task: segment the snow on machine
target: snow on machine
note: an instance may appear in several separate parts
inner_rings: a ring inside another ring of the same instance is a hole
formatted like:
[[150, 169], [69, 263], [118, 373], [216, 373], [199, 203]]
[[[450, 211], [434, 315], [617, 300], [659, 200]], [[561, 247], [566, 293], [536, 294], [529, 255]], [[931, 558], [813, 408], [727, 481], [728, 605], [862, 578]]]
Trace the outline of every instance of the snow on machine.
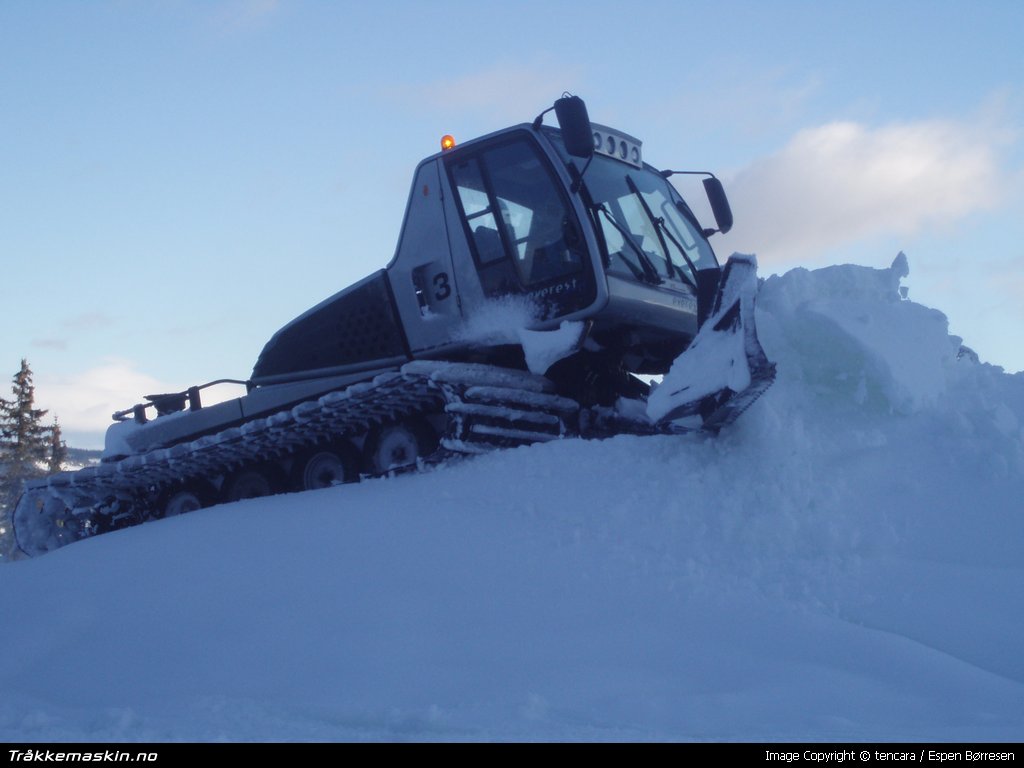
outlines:
[[[419, 163], [394, 257], [386, 267], [328, 298], [279, 330], [263, 348], [242, 397], [204, 407], [204, 386], [145, 397], [146, 402], [114, 414], [100, 465], [28, 483], [13, 516], [19, 548], [34, 556], [91, 535], [228, 501], [287, 491], [321, 488], [466, 454], [569, 437], [717, 431], [731, 422], [771, 384], [775, 371], [756, 338], [753, 307], [757, 284], [755, 260], [735, 255], [721, 267], [707, 238], [732, 226], [732, 214], [719, 179], [700, 172], [717, 228], [703, 228], [668, 178], [677, 171], [659, 171], [642, 160], [640, 140], [590, 121], [582, 99], [566, 95], [535, 119], [458, 145], [446, 135], [440, 152]], [[669, 374], [653, 391], [638, 375]], [[554, 109], [559, 127], [544, 125], [543, 116]]]

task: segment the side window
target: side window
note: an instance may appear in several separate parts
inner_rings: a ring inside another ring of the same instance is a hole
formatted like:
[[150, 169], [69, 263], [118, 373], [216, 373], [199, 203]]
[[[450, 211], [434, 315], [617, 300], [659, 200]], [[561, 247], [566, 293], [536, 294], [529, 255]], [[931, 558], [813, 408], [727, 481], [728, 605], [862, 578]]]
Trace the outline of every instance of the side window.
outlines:
[[481, 264], [489, 264], [503, 257], [505, 253], [491, 200], [486, 191], [477, 158], [471, 158], [464, 162], [456, 164], [452, 167], [452, 177], [460, 199], [466, 222]]
[[505, 257], [511, 261], [523, 287], [532, 287], [581, 271], [583, 262], [582, 245], [568, 204], [554, 177], [533, 145], [524, 140], [513, 140], [487, 148], [469, 158], [450, 164], [451, 176], [460, 201], [467, 229], [482, 268]]

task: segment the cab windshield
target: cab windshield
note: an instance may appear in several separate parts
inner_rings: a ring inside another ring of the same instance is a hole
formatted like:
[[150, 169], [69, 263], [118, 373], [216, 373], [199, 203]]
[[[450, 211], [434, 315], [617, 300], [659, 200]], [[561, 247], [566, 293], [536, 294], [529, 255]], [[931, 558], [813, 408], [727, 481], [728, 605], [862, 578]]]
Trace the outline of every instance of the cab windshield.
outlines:
[[640, 278], [654, 272], [659, 279], [696, 284], [695, 270], [716, 267], [716, 260], [710, 245], [694, 221], [684, 212], [682, 199], [667, 180], [649, 168], [642, 169], [595, 154], [584, 176], [584, 185], [589, 193], [604, 237], [609, 259], [607, 268], [610, 273], [621, 272]]
[[[606, 251], [606, 268], [609, 273], [625, 275], [648, 282], [672, 281], [696, 285], [695, 271], [717, 267], [717, 261], [710, 245], [683, 199], [671, 184], [650, 166], [638, 167], [595, 153], [583, 177], [583, 185], [590, 197], [593, 214], [602, 234]], [[546, 127], [545, 132], [565, 161], [573, 163], [578, 171], [583, 171], [584, 161], [568, 156], [557, 130]]]

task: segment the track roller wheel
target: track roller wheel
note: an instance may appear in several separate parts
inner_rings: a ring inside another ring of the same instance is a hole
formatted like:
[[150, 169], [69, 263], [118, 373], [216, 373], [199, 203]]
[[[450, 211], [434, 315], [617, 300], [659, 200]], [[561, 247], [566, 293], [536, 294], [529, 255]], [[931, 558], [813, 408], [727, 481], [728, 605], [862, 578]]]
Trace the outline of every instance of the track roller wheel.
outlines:
[[356, 481], [358, 477], [358, 460], [356, 450], [348, 443], [336, 443], [315, 446], [301, 453], [296, 457], [292, 471], [292, 487], [298, 490], [312, 490], [325, 488], [344, 483]]
[[279, 492], [283, 485], [280, 480], [280, 471], [272, 465], [260, 465], [262, 466], [244, 468], [228, 476], [225, 481], [222, 495], [224, 501], [237, 501], [271, 495]]
[[367, 470], [374, 475], [381, 475], [415, 466], [418, 459], [428, 456], [435, 450], [438, 444], [438, 438], [432, 427], [422, 419], [413, 418], [407, 420], [385, 424], [372, 430], [368, 436], [364, 449], [364, 457]]
[[164, 518], [172, 517], [197, 510], [211, 505], [215, 496], [213, 489], [206, 484], [194, 483], [181, 487], [173, 488], [165, 493], [158, 503], [157, 517]]

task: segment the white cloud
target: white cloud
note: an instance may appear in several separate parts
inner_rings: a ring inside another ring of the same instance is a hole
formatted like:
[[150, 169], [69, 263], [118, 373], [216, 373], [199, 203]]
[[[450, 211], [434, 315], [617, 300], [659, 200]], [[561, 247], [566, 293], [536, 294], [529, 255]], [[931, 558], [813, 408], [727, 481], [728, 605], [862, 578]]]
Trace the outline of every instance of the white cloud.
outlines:
[[152, 377], [137, 370], [132, 362], [118, 359], [106, 359], [98, 366], [79, 373], [51, 376], [41, 373], [36, 375], [36, 400], [40, 407], [48, 408], [51, 416], [57, 416], [64, 430], [82, 432], [102, 432], [111, 422], [111, 413], [127, 408], [143, 400], [144, 395], [174, 390]]
[[[67, 440], [76, 447], [91, 447], [102, 443], [102, 435], [112, 422], [112, 414], [144, 402], [146, 395], [179, 391], [185, 387], [164, 382], [137, 369], [135, 362], [116, 358], [107, 358], [97, 366], [81, 372], [59, 375], [35, 374], [37, 407], [48, 409], [47, 419], [57, 416]], [[202, 391], [202, 404], [208, 406], [244, 394], [244, 386], [223, 384]], [[150, 418], [156, 414], [148, 411]]]
[[835, 122], [799, 131], [781, 151], [752, 163], [735, 175], [728, 185], [738, 225], [736, 233], [729, 236], [730, 248], [757, 252], [767, 262], [812, 258], [826, 249], [876, 235], [912, 233], [927, 225], [945, 223], [998, 203], [1006, 182], [999, 164], [999, 147], [1007, 139], [1006, 132], [992, 123], [932, 120], [891, 124], [875, 128], [852, 122]]

